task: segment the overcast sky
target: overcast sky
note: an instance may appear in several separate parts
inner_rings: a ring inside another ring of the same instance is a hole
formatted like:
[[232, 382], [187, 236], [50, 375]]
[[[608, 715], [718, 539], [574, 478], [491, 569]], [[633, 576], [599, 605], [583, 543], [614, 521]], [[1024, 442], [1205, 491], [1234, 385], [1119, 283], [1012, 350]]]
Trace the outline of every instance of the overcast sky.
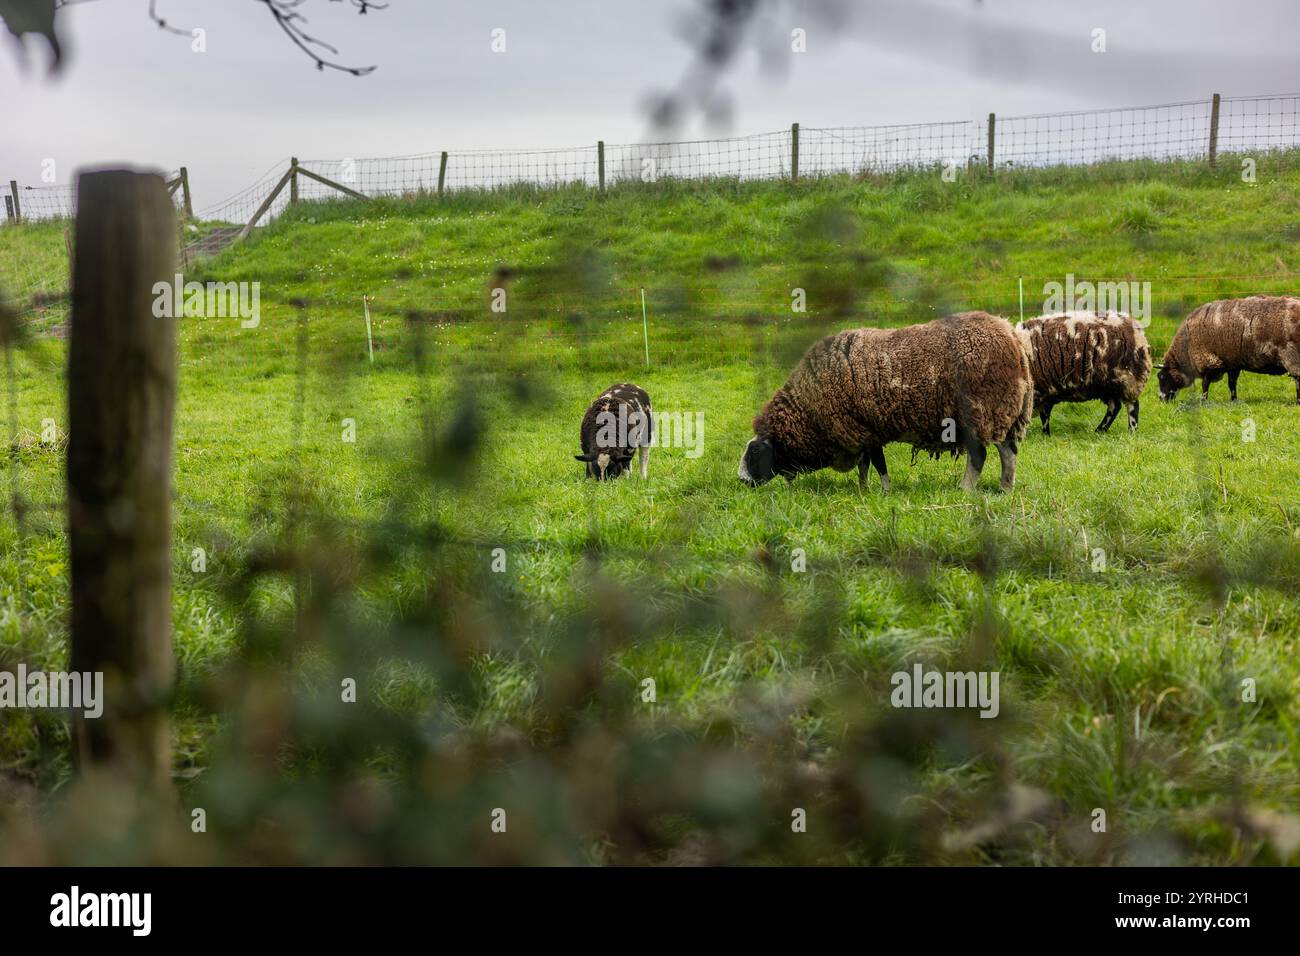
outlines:
[[[337, 45], [340, 62], [379, 68], [366, 78], [318, 70], [286, 39], [256, 0], [158, 0], [159, 12], [177, 27], [205, 29], [207, 52], [192, 52], [190, 38], [163, 33], [147, 18], [148, 0], [82, 0], [59, 13], [70, 60], [61, 78], [45, 78], [43, 40], [27, 38], [34, 62], [21, 71], [13, 43], [0, 42], [0, 179], [39, 184], [42, 160], [53, 157], [62, 182], [80, 165], [122, 161], [190, 170], [196, 208], [206, 207], [247, 186], [283, 157], [360, 157], [488, 147], [541, 147], [641, 140], [650, 131], [646, 102], [676, 85], [691, 63], [694, 2], [606, 0], [388, 0], [388, 8], [359, 17], [349, 3], [306, 0], [311, 32]], [[680, 135], [738, 134], [784, 128], [796, 120], [807, 126], [872, 125], [1165, 102], [1228, 95], [1300, 92], [1300, 2], [1293, 0], [809, 0], [770, 3], [721, 85], [729, 123], [720, 129], [697, 116]], [[805, 29], [807, 53], [790, 52], [790, 32]], [[505, 29], [506, 52], [491, 51], [493, 29]], [[1106, 53], [1092, 52], [1095, 28], [1106, 30]]]

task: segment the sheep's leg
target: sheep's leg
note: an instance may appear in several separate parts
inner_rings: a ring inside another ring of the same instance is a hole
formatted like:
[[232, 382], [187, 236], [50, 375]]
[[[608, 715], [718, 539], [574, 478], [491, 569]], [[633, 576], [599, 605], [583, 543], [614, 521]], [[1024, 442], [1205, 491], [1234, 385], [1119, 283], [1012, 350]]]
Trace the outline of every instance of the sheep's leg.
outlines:
[[887, 472], [887, 468], [885, 458], [883, 452], [883, 447], [878, 446], [870, 449], [870, 461], [880, 476], [883, 491], [889, 491], [890, 487], [890, 479]]
[[1010, 437], [997, 445], [1000, 457], [1001, 469], [1000, 487], [1003, 492], [1007, 492], [1013, 489], [1015, 478], [1018, 443], [1014, 438]]
[[1101, 422], [1096, 429], [1097, 432], [1102, 433], [1107, 432], [1114, 420], [1120, 410], [1121, 404], [1117, 399], [1107, 399], [1106, 404], [1107, 410]]
[[1211, 384], [1223, 376], [1223, 372], [1212, 372], [1208, 371], [1203, 374], [1202, 381], [1202, 400], [1208, 400], [1208, 393]]
[[648, 462], [650, 449], [648, 445], [642, 445], [638, 447], [637, 452], [639, 462], [641, 479], [647, 479], [648, 475]]
[[1043, 402], [1039, 407], [1039, 415], [1042, 425], [1044, 435], [1050, 436], [1050, 418], [1054, 405], [1050, 402]]
[[1237, 401], [1237, 383], [1240, 372], [1240, 369], [1234, 369], [1227, 372], [1227, 377], [1230, 394], [1230, 400], [1234, 402]]
[[1136, 431], [1138, 427], [1139, 409], [1139, 401], [1135, 400], [1127, 405], [1128, 413], [1128, 422], [1130, 431]]
[[963, 441], [968, 458], [967, 466], [960, 485], [961, 489], [965, 491], [974, 491], [977, 487], [979, 478], [986, 458], [986, 449], [984, 445], [976, 436], [964, 436]]
[[858, 463], [858, 471], [859, 487], [865, 489], [868, 483], [870, 462], [869, 456], [869, 452], [864, 452]]

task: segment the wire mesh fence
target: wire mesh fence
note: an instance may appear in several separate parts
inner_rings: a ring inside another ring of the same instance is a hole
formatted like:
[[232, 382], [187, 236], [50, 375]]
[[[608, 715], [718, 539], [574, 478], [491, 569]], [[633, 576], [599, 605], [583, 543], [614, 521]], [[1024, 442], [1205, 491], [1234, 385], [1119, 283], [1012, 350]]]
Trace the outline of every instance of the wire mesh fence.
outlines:
[[804, 176], [873, 173], [881, 174], [912, 168], [951, 164], [965, 165], [971, 159], [982, 161], [984, 148], [980, 140], [980, 127], [976, 122], [955, 122], [872, 127], [801, 128], [799, 132], [799, 175]]
[[[806, 127], [723, 139], [632, 144], [604, 144], [537, 150], [467, 150], [384, 157], [303, 160], [301, 167], [367, 197], [398, 197], [466, 190], [490, 190], [523, 185], [544, 188], [729, 177], [745, 181], [840, 175], [882, 174], [929, 166], [989, 165], [990, 121], [982, 119], [863, 127]], [[1109, 160], [1208, 158], [1213, 139], [1220, 153], [1264, 152], [1300, 146], [1300, 95], [1223, 98], [1217, 111], [1211, 99], [1140, 107], [992, 117], [993, 168], [1092, 164]], [[290, 163], [287, 156], [244, 190], [199, 210], [198, 219], [246, 224], [269, 199], [264, 219], [275, 218], [292, 199], [288, 189], [276, 192]], [[19, 186], [21, 216], [33, 220], [68, 218], [75, 212], [73, 189], [65, 186]], [[304, 200], [338, 198], [338, 190], [300, 175], [297, 196]]]
[[1226, 97], [1222, 99], [1217, 135], [1219, 151], [1244, 155], [1257, 152], [1285, 149], [1295, 147], [1300, 126], [1300, 97], [1280, 95], [1260, 97]]
[[1017, 166], [1084, 165], [1107, 160], [1153, 159], [1158, 160], [1199, 158], [1207, 155], [1210, 136], [1210, 103], [1200, 101], [1131, 109], [1115, 109], [997, 118], [995, 136], [995, 165]]
[[[76, 211], [76, 187], [71, 184], [25, 185], [15, 180], [6, 180], [0, 187], [4, 194], [3, 201], [4, 221], [11, 222], [19, 220], [36, 221], [73, 219]], [[174, 170], [165, 174], [166, 182], [180, 184], [181, 170]], [[184, 197], [179, 189], [175, 189], [172, 194], [177, 207], [183, 209]]]

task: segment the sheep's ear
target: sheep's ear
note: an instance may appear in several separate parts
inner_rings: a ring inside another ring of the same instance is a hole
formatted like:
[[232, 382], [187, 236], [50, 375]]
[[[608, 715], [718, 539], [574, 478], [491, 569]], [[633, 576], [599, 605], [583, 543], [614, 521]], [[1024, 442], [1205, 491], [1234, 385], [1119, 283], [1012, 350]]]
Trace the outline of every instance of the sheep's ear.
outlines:
[[574, 459], [580, 462], [589, 463], [595, 460], [595, 453], [585, 455], [575, 455]]

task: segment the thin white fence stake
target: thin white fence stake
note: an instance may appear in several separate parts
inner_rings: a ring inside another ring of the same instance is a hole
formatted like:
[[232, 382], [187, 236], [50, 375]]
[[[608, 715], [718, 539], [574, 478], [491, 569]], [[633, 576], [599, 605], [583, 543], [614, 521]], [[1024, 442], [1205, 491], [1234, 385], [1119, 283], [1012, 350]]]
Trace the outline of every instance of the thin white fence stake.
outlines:
[[363, 295], [363, 303], [365, 314], [367, 337], [370, 363], [373, 364], [374, 359], [370, 312], [368, 307], [369, 295]]
[[647, 367], [650, 365], [648, 346], [648, 324], [646, 308], [645, 294], [644, 287], [641, 290], [641, 300], [643, 315], [643, 338], [645, 349], [645, 363]]
[[1020, 320], [1022, 324], [1024, 320], [1023, 278], [1023, 275], [1018, 277], [1019, 291], [1019, 304]]

